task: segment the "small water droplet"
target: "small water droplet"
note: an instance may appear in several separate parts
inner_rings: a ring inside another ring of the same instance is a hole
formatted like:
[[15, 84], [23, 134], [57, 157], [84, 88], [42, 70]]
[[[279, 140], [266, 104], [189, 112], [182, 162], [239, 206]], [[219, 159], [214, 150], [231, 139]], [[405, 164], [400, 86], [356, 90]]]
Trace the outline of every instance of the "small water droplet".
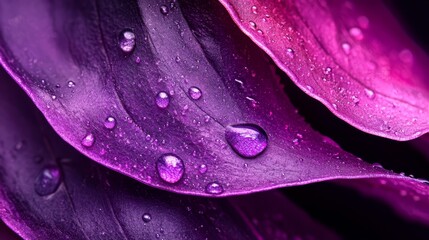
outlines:
[[152, 219], [151, 215], [148, 213], [144, 213], [142, 217], [142, 220], [146, 223], [150, 222]]
[[57, 96], [55, 95], [53, 95], [51, 96], [52, 100], [56, 100], [57, 98]]
[[207, 193], [212, 194], [217, 194], [215, 195], [220, 194], [224, 192], [223, 186], [216, 182], [211, 182], [213, 183], [209, 183], [206, 187], [206, 189], [205, 189]]
[[156, 97], [156, 102], [157, 106], [164, 109], [165, 108], [167, 108], [170, 102], [169, 95], [165, 92], [162, 91], [158, 93]]
[[188, 89], [188, 93], [189, 95], [192, 99], [197, 100], [201, 98], [202, 94], [201, 90], [197, 87], [191, 87]]
[[343, 50], [346, 55], [349, 55], [351, 50], [351, 45], [347, 43], [344, 43], [341, 45]]
[[178, 156], [171, 154], [165, 154], [158, 159], [156, 164], [156, 168], [161, 179], [169, 183], [177, 183], [182, 177], [184, 173], [185, 169], [183, 162]]
[[295, 54], [293, 49], [289, 48], [287, 48], [286, 51], [286, 55], [290, 58], [294, 58]]
[[38, 195], [42, 196], [46, 196], [51, 194], [55, 192], [59, 186], [61, 182], [61, 173], [59, 168], [57, 167], [48, 167], [44, 169], [43, 169], [41, 173], [38, 176], [35, 181], [35, 190]]
[[249, 25], [251, 29], [255, 30], [257, 26], [255, 22], [251, 21], [249, 21]]
[[135, 39], [136, 37], [134, 33], [130, 30], [125, 30], [121, 32], [119, 39], [119, 45], [123, 52], [129, 53], [133, 51], [135, 47]]
[[374, 91], [373, 91], [370, 89], [365, 88], [364, 91], [367, 97], [371, 99], [372, 99], [376, 96], [375, 95]]
[[160, 7], [160, 11], [163, 15], [167, 15], [169, 12], [169, 10], [167, 6], [163, 5]]
[[207, 171], [207, 165], [203, 164], [201, 164], [199, 168], [199, 172], [202, 174], [206, 173]]
[[349, 32], [350, 35], [357, 40], [361, 41], [364, 37], [363, 33], [361, 29], [357, 27], [354, 27], [350, 29]]
[[86, 147], [90, 147], [93, 146], [94, 142], [95, 142], [95, 138], [93, 134], [91, 133], [87, 135], [82, 139], [81, 144]]
[[75, 83], [73, 81], [69, 81], [68, 80], [67, 85], [69, 88], [74, 88], [75, 87]]
[[325, 75], [328, 75], [332, 73], [332, 68], [330, 67], [326, 67], [326, 69], [325, 67], [323, 71]]
[[258, 34], [263, 35], [265, 33], [260, 29], [258, 29], [257, 32]]
[[360, 101], [360, 99], [358, 97], [354, 96], [351, 97], [354, 104], [357, 105]]
[[253, 124], [238, 124], [226, 127], [225, 138], [228, 143], [237, 154], [243, 157], [248, 158], [252, 158], [257, 156], [263, 152], [266, 148], [268, 144], [268, 137], [266, 133], [260, 126]]
[[314, 93], [314, 88], [308, 85], [305, 87], [309, 90], [308, 91], [312, 93], [313, 91]]
[[116, 124], [116, 119], [114, 117], [110, 116], [106, 118], [104, 123], [104, 127], [108, 129], [112, 129], [115, 128]]
[[257, 14], [258, 13], [257, 10], [257, 6], [253, 5], [251, 8], [251, 10], [253, 14]]

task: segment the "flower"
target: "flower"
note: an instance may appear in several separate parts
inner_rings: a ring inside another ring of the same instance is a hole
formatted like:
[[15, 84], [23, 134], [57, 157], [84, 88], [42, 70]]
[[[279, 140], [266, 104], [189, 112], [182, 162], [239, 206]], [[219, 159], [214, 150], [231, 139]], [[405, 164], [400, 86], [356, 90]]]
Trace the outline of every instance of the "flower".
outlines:
[[[345, 200], [360, 208], [377, 207], [373, 216], [388, 215], [389, 227], [399, 224], [403, 227], [379, 236], [424, 236], [427, 232], [428, 187], [423, 181], [390, 171], [345, 151], [331, 139], [321, 134], [309, 124], [301, 102], [293, 105], [294, 95], [300, 93], [276, 69], [272, 61], [305, 93], [321, 102], [336, 116], [361, 131], [389, 139], [405, 141], [419, 137], [428, 131], [428, 94], [425, 81], [427, 56], [400, 27], [382, 3], [365, 4], [361, 1], [321, 1], [316, 4], [311, 2], [260, 0], [182, 1], [137, 1], [69, 2], [53, 3], [49, 1], [30, 3], [21, 0], [0, 3], [0, 62], [19, 87], [3, 73], [0, 106], [1, 219], [17, 234], [26, 239], [206, 239], [286, 239], [292, 237], [331, 239], [347, 236], [344, 225], [337, 231], [332, 223], [325, 224], [327, 212], [311, 210], [312, 205], [329, 208], [338, 207], [357, 215], [362, 213], [349, 208]], [[300, 192], [322, 199], [310, 203]], [[379, 206], [380, 202], [393, 209], [394, 213]], [[294, 187], [329, 180], [307, 187]], [[288, 187], [284, 194], [274, 189]], [[338, 198], [343, 198], [343, 204], [335, 203]], [[370, 201], [367, 205], [355, 199]], [[379, 159], [385, 164], [391, 159]]]

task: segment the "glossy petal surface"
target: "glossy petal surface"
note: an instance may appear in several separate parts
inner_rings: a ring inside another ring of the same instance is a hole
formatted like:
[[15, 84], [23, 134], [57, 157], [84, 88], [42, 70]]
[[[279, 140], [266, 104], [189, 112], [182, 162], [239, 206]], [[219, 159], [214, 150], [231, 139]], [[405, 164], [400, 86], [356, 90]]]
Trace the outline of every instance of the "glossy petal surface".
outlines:
[[[239, 31], [220, 4], [214, 1], [197, 2], [180, 1], [171, 5], [166, 2], [141, 0], [138, 4], [120, 1], [98, 2], [77, 1], [28, 3], [24, 1], [0, 2], [0, 52], [3, 65], [30, 97], [62, 138], [93, 160], [148, 185], [181, 193], [212, 196], [223, 196], [240, 194], [331, 179], [389, 176], [398, 176], [383, 169], [376, 168], [343, 151], [326, 138], [311, 129], [299, 115], [284, 93], [267, 56]], [[263, 129], [268, 137], [268, 142], [262, 153], [251, 159], [245, 159], [234, 152], [225, 139], [226, 127], [237, 124], [255, 124]], [[185, 171], [174, 181], [164, 181], [156, 169], [156, 162], [163, 154], [173, 154], [182, 159]], [[135, 37], [133, 49], [124, 51], [122, 45], [124, 30], [133, 32]], [[196, 100], [188, 95], [190, 87], [198, 87], [203, 95]], [[156, 97], [161, 91], [170, 102], [159, 107]], [[115, 126], [105, 122], [108, 117], [114, 118]]]
[[[18, 234], [25, 239], [207, 239], [244, 239], [271, 238], [283, 239], [287, 236], [313, 236], [324, 239], [337, 239], [336, 235], [322, 225], [314, 221], [303, 211], [276, 192], [268, 192], [236, 198], [214, 199], [186, 196], [165, 192], [145, 186], [134, 180], [107, 169], [86, 158], [58, 137], [14, 82], [1, 76], [0, 86], [3, 92], [0, 96], [0, 181], [0, 219], [5, 222]], [[304, 230], [298, 226], [288, 225], [286, 229], [283, 225], [298, 219], [307, 226]], [[281, 208], [275, 208], [266, 205], [263, 199], [269, 199]], [[0, 232], [1, 239], [12, 239], [13, 234]], [[58, 179], [60, 184], [56, 188], [51, 188], [52, 179]], [[256, 223], [243, 216], [242, 211], [260, 222]], [[269, 218], [274, 212], [282, 218]], [[40, 181], [40, 176], [44, 176], [44, 181]], [[4, 227], [0, 223], [0, 231]], [[41, 193], [38, 189], [45, 189]]]
[[316, 1], [306, 0], [302, 1], [284, 0], [221, 0], [235, 21], [248, 36], [271, 56], [278, 66], [283, 69], [303, 91], [320, 101], [336, 115], [355, 127], [366, 132], [380, 136], [397, 140], [408, 140], [418, 137], [429, 130], [429, 99], [428, 82], [429, 70], [427, 66], [429, 58], [425, 52], [413, 42], [381, 1], [360, 1], [326, 0]]

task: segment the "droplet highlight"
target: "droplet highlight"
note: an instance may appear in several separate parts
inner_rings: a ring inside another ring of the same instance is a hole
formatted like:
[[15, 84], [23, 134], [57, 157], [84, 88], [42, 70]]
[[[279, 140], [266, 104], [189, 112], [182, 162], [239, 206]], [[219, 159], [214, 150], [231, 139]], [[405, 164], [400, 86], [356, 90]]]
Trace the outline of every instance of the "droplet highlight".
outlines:
[[133, 51], [135, 47], [136, 42], [135, 41], [136, 36], [135, 35], [131, 30], [125, 30], [121, 32], [119, 39], [119, 45], [123, 52], [129, 53]]
[[268, 137], [266, 133], [260, 126], [253, 124], [238, 124], [226, 127], [225, 138], [228, 143], [237, 154], [245, 158], [253, 158], [257, 156], [263, 152], [266, 148], [268, 144]]
[[182, 177], [184, 173], [185, 169], [183, 161], [177, 156], [172, 154], [165, 154], [158, 159], [156, 163], [156, 168], [159, 175], [163, 181], [170, 183], [177, 183]]
[[162, 91], [158, 93], [155, 100], [156, 100], [156, 105], [160, 108], [167, 108], [170, 102], [170, 100], [169, 95], [165, 92]]
[[206, 187], [205, 191], [210, 194], [217, 195], [223, 193], [224, 191], [223, 186], [216, 182], [211, 182], [213, 183], [209, 183]]
[[188, 93], [190, 97], [194, 100], [197, 100], [201, 98], [202, 94], [201, 90], [197, 87], [191, 87], [188, 89]]
[[160, 11], [163, 15], [167, 15], [169, 12], [169, 8], [167, 6], [163, 5], [160, 7]]
[[143, 213], [142, 219], [145, 223], [149, 223], [152, 219], [151, 215], [149, 213], [145, 213], [144, 215]]
[[48, 167], [44, 169], [43, 169], [41, 173], [38, 176], [35, 181], [35, 189], [36, 193], [40, 196], [45, 196], [55, 193], [58, 188], [61, 182], [61, 173], [59, 168], [57, 167]]
[[86, 147], [92, 147], [95, 141], [95, 138], [93, 134], [91, 133], [87, 135], [82, 139], [81, 144]]
[[106, 118], [104, 122], [104, 127], [108, 129], [112, 129], [115, 128], [116, 124], [116, 119], [114, 117], [110, 116]]

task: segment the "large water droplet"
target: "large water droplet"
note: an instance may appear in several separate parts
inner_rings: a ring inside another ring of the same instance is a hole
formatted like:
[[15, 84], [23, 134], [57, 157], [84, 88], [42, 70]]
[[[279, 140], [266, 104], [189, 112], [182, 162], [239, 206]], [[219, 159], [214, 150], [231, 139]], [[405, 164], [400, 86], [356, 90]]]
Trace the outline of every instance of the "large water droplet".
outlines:
[[114, 117], [110, 116], [106, 118], [104, 124], [105, 128], [109, 129], [113, 129], [116, 125], [116, 119]]
[[161, 179], [169, 183], [177, 183], [182, 177], [184, 173], [185, 168], [183, 162], [179, 157], [172, 154], [165, 154], [158, 159], [156, 163], [156, 168]]
[[170, 101], [169, 96], [166, 92], [161, 91], [161, 92], [158, 93], [156, 97], [156, 103], [158, 107], [163, 108], [167, 108], [169, 104]]
[[189, 95], [192, 99], [197, 100], [201, 98], [202, 94], [201, 90], [197, 87], [191, 87], [188, 89], [188, 93]]
[[205, 191], [210, 194], [217, 194], [215, 195], [223, 193], [224, 189], [223, 188], [221, 184], [220, 186], [220, 184], [216, 182], [211, 182], [213, 183], [209, 183], [206, 187]]
[[135, 34], [130, 30], [125, 30], [121, 32], [119, 39], [119, 43], [120, 47], [124, 52], [128, 53], [133, 51], [135, 47]]
[[151, 215], [148, 213], [144, 213], [142, 217], [142, 220], [146, 223], [150, 222], [152, 219]]
[[87, 135], [82, 139], [81, 144], [86, 147], [90, 147], [93, 146], [94, 142], [95, 142], [95, 138], [93, 134], [91, 133]]
[[268, 138], [266, 133], [260, 126], [253, 124], [238, 124], [236, 125], [231, 125], [226, 128], [225, 136], [226, 140], [236, 153], [243, 157], [247, 158], [251, 158], [255, 157], [260, 154], [266, 149], [268, 142]]
[[47, 167], [42, 171], [36, 179], [35, 182], [35, 190], [38, 195], [42, 196], [46, 196], [51, 194], [55, 192], [59, 186], [61, 182], [61, 173], [59, 168], [57, 167]]

